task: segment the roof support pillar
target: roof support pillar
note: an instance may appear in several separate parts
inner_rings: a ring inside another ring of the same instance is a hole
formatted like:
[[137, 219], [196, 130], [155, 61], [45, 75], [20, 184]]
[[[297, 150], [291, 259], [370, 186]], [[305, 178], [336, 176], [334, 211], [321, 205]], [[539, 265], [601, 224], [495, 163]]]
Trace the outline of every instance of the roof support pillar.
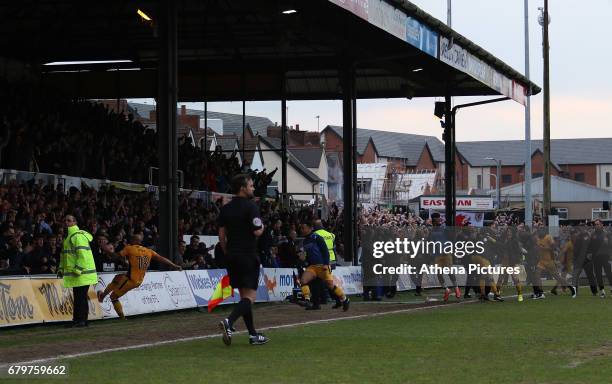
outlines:
[[344, 251], [343, 255], [345, 260], [353, 260], [355, 253], [355, 205], [354, 193], [355, 161], [355, 143], [353, 117], [354, 119], [353, 109], [354, 105], [353, 101], [354, 97], [354, 70], [350, 65], [342, 70], [342, 98], [343, 120], [343, 171], [344, 175], [343, 182], [344, 217], [343, 226], [343, 241]]
[[160, 44], [159, 49], [160, 65], [158, 71], [159, 86], [158, 91], [158, 155], [160, 172], [159, 173], [159, 230], [160, 236], [159, 253], [174, 260], [177, 253], [178, 227], [178, 181], [177, 177], [178, 165], [177, 120], [177, 20], [176, 3], [170, 0], [162, 1], [162, 12], [160, 12]]
[[[356, 265], [357, 261], [357, 255], [359, 231], [358, 225], [359, 221], [359, 210], [357, 206], [358, 199], [357, 198], [357, 101], [356, 90], [354, 85], [355, 79], [353, 78], [353, 82], [352, 115], [352, 128], [353, 136], [352, 157], [353, 155], [352, 170], [353, 174], [351, 186], [352, 186], [352, 191], [354, 211], [353, 216], [353, 225], [352, 229], [354, 234], [353, 239], [353, 248], [355, 257], [353, 259], [353, 264]], [[353, 71], [353, 76], [356, 73]]]
[[445, 216], [446, 226], [455, 226], [455, 200], [456, 196], [455, 185], [455, 112], [452, 108], [450, 91], [446, 93], [445, 100], [445, 124], [444, 132], [445, 152]]
[[282, 198], [281, 203], [284, 208], [288, 208], [289, 204], [289, 197], [287, 189], [288, 185], [287, 180], [287, 164], [288, 160], [287, 151], [287, 109], [286, 86], [286, 74], [283, 73], [282, 81], [281, 98], [281, 154], [282, 162], [281, 166], [282, 186]]
[[[208, 110], [207, 106], [208, 104], [206, 100], [204, 102], [204, 126], [205, 124], [204, 131], [204, 142], [203, 146], [204, 156], [206, 159], [208, 156], [208, 147], [207, 143], [208, 133], [207, 128], [208, 130]], [[208, 167], [211, 164], [207, 164]]]

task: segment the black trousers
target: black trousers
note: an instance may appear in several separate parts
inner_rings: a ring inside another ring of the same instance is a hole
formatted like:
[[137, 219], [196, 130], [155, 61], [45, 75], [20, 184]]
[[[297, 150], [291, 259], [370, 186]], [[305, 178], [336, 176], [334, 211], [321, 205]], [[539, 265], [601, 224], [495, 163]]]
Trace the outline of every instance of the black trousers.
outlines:
[[596, 279], [600, 290], [604, 289], [604, 285], [602, 273], [602, 268], [605, 273], [609, 283], [612, 287], [612, 269], [609, 262], [609, 254], [598, 254], [593, 257], [593, 261], [595, 272]]
[[85, 286], [73, 287], [73, 296], [74, 300], [73, 313], [73, 322], [87, 322], [88, 316], [88, 295], [89, 285]]
[[579, 285], [579, 280], [582, 270], [584, 270], [588, 280], [590, 288], [592, 293], [596, 293], [597, 289], [596, 285], [596, 281], [594, 273], [593, 262], [586, 257], [586, 255], [582, 255], [574, 260], [573, 277], [573, 283], [577, 288]]
[[415, 292], [417, 293], [421, 293], [422, 291], [423, 274], [420, 273], [422, 266], [426, 264], [421, 258], [413, 259], [413, 262], [411, 263], [415, 268], [417, 273], [411, 274], [410, 273], [410, 277], [412, 281], [415, 286]]
[[538, 276], [539, 276], [537, 272], [537, 266], [533, 264], [528, 264], [524, 267], [526, 268], [527, 278], [527, 282], [532, 284], [533, 292], [536, 295], [543, 293], [542, 285], [541, 281]]

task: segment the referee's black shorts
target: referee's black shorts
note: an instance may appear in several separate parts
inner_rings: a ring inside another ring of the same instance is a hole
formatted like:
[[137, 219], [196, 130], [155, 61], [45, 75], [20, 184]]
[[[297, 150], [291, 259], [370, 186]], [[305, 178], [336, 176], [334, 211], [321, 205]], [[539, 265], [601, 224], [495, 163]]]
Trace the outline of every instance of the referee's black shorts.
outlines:
[[230, 280], [230, 285], [234, 288], [244, 288], [257, 290], [258, 286], [260, 271], [260, 262], [254, 257], [242, 258], [238, 257], [238, 258], [230, 262], [227, 269]]

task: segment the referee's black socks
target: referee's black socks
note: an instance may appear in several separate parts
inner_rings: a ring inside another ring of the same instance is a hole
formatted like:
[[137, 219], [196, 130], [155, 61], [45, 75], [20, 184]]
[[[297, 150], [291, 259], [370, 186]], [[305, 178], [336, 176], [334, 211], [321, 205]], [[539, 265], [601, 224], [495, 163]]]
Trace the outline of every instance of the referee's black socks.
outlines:
[[239, 303], [235, 306], [233, 310], [228, 317], [228, 321], [231, 327], [238, 318], [242, 316], [250, 335], [255, 335], [256, 333], [253, 322], [252, 308], [252, 304], [250, 300], [246, 298], [242, 298]]

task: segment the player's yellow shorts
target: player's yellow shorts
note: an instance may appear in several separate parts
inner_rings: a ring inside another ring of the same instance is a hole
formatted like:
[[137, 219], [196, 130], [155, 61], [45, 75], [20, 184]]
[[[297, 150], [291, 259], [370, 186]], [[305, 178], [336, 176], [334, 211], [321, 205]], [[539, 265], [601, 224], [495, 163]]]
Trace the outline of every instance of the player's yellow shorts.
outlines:
[[544, 259], [540, 259], [537, 265], [537, 268], [541, 270], [552, 271], [556, 270], [556, 266], [555, 262], [551, 259], [547, 258], [542, 258]]
[[485, 258], [482, 256], [476, 255], [472, 255], [471, 258], [472, 263], [474, 264], [478, 264], [482, 267], [488, 267], [491, 265], [490, 261]]
[[320, 279], [324, 281], [332, 281], [333, 279], [330, 266], [328, 265], [310, 265], [304, 270], [313, 274]]
[[449, 267], [453, 265], [452, 260], [453, 262], [452, 255], [443, 255], [441, 256], [436, 256], [434, 262], [434, 264], [439, 266], [442, 267]]
[[140, 286], [142, 282], [139, 282], [128, 279], [130, 278], [125, 274], [119, 274], [114, 277], [111, 284], [115, 285], [114, 286], [112, 292], [117, 298], [121, 297], [131, 290]]

